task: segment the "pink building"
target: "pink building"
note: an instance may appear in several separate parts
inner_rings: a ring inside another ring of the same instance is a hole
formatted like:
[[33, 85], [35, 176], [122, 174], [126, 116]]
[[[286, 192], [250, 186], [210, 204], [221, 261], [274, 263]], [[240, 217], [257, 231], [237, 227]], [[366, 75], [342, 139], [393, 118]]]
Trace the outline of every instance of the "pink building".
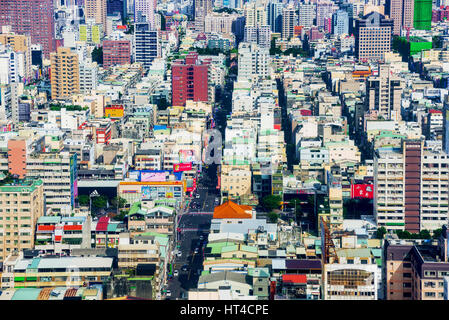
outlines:
[[308, 33], [309, 41], [313, 42], [323, 38], [324, 36], [324, 34], [317, 29], [319, 28], [314, 27], [310, 29]]
[[441, 6], [441, 7], [437, 9], [432, 11], [432, 22], [437, 22], [442, 21], [449, 20], [449, 6], [443, 7], [445, 6]]
[[103, 64], [104, 68], [109, 68], [110, 66], [127, 64], [131, 64], [131, 46], [129, 40], [104, 40], [103, 43]]
[[54, 22], [53, 15], [54, 17], [53, 0], [0, 0], [0, 26], [11, 26], [14, 33], [30, 35], [32, 44], [42, 44], [43, 52], [46, 58], [49, 58], [51, 52], [55, 51]]
[[154, 14], [156, 7], [156, 1], [152, 0], [135, 0], [134, 5], [135, 5], [134, 9], [135, 21], [143, 22], [141, 17], [145, 16], [146, 17], [145, 21], [149, 23], [152, 28], [156, 27], [155, 26], [155, 19]]

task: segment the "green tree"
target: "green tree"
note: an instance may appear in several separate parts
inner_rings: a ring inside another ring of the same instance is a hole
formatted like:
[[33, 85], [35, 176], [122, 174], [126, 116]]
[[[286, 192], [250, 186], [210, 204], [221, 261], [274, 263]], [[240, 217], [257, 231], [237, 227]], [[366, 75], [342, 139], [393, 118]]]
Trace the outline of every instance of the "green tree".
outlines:
[[443, 43], [441, 37], [442, 36], [433, 36], [432, 39], [432, 48], [442, 48]]
[[282, 198], [280, 196], [276, 195], [270, 195], [263, 197], [261, 203], [262, 201], [262, 206], [268, 210], [271, 211], [275, 209], [279, 209], [279, 208], [281, 205]]
[[111, 199], [111, 205], [113, 208], [117, 208], [118, 207], [119, 209], [124, 207], [125, 206], [127, 202], [126, 199], [119, 197], [113, 197], [115, 198]]
[[442, 229], [440, 228], [438, 229], [437, 229], [433, 231], [433, 235], [432, 237], [433, 239], [437, 239], [441, 236], [442, 232]]
[[80, 195], [78, 198], [79, 205], [84, 206], [88, 206], [89, 204], [89, 196], [87, 195]]
[[101, 195], [100, 196], [92, 198], [92, 206], [98, 209], [106, 208], [108, 200], [107, 196]]
[[101, 47], [97, 47], [92, 50], [92, 61], [97, 62], [97, 64], [102, 65], [103, 63], [103, 48]]
[[268, 213], [268, 217], [270, 221], [270, 222], [275, 223], [278, 221], [279, 215], [276, 213], [272, 211]]
[[276, 47], [276, 41], [277, 40], [273, 39], [271, 41], [270, 51], [270, 55], [282, 54], [282, 50], [280, 48]]
[[375, 234], [377, 240], [378, 239], [383, 239], [384, 235], [388, 232], [387, 231], [385, 227], [382, 227], [378, 228]]

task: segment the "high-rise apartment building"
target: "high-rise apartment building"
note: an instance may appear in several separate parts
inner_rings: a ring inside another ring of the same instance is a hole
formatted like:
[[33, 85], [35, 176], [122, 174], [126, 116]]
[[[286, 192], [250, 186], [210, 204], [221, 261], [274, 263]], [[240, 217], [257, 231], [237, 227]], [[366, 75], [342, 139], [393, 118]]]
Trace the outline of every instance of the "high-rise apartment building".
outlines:
[[323, 27], [323, 29], [325, 25], [325, 21], [327, 18], [331, 18], [336, 9], [333, 2], [322, 1], [318, 1], [316, 5], [316, 26], [319, 27]]
[[299, 26], [308, 27], [309, 27], [313, 26], [315, 15], [316, 17], [316, 9], [315, 4], [311, 3], [304, 3], [299, 6]]
[[11, 26], [14, 33], [19, 34], [30, 35], [32, 44], [41, 44], [44, 54], [48, 59], [51, 52], [55, 50], [54, 10], [52, 0], [0, 0], [0, 26]]
[[339, 10], [333, 14], [332, 17], [332, 30], [333, 34], [337, 35], [348, 34], [349, 32], [349, 16], [347, 12], [343, 10]]
[[244, 38], [244, 42], [253, 43], [257, 44], [258, 45], [262, 48], [270, 48], [271, 42], [271, 33], [270, 26], [266, 25], [267, 26], [259, 26], [245, 27]]
[[127, 17], [127, 0], [107, 0], [106, 7], [107, 5], [107, 15], [113, 15], [119, 12], [123, 22]]
[[6, 47], [0, 44], [0, 84], [5, 84], [16, 83], [20, 81], [19, 72], [19, 58], [17, 53]]
[[284, 39], [288, 39], [294, 36], [294, 26], [297, 25], [297, 17], [296, 10], [293, 5], [290, 5], [283, 9], [282, 18], [282, 38]]
[[23, 65], [24, 77], [25, 79], [30, 80], [32, 76], [31, 65], [32, 67], [31, 54], [31, 37], [24, 35], [20, 35], [12, 33], [4, 33], [0, 35], [0, 43], [6, 46], [9, 45], [14, 52], [19, 53], [23, 53], [24, 57], [24, 67]]
[[262, 79], [266, 78], [270, 76], [270, 68], [269, 64], [270, 60], [269, 49], [267, 48], [261, 48], [257, 45], [253, 43], [247, 43], [243, 42], [239, 45], [238, 68], [238, 79], [245, 80], [249, 80]]
[[71, 96], [80, 92], [79, 77], [79, 61], [78, 54], [71, 51], [70, 48], [59, 47], [56, 53], [52, 53], [50, 58], [51, 62], [51, 91], [52, 99], [62, 99], [71, 98]]
[[151, 25], [148, 23], [135, 23], [134, 40], [133, 44], [134, 46], [133, 54], [134, 52], [134, 61], [142, 63], [145, 69], [149, 69], [154, 58], [158, 57], [160, 48], [159, 45], [158, 30], [151, 30]]
[[367, 109], [377, 111], [377, 115], [385, 120], [390, 120], [401, 121], [401, 97], [405, 84], [403, 80], [397, 76], [393, 76], [389, 65], [385, 64], [380, 64], [378, 67], [378, 76], [371, 76], [367, 78], [366, 89], [366, 99]]
[[134, 3], [134, 21], [139, 23], [143, 23], [146, 22], [150, 24], [150, 29], [156, 28], [155, 27], [155, 18], [156, 2], [153, 0], [135, 0]]
[[414, 11], [414, 0], [386, 0], [385, 7], [385, 14], [389, 16], [393, 20], [394, 24], [393, 29], [393, 35], [400, 35], [402, 29], [406, 30], [413, 27]]
[[80, 62], [79, 67], [79, 79], [80, 93], [87, 94], [91, 94], [91, 92], [97, 88], [98, 80], [98, 67], [97, 63], [87, 60]]
[[412, 233], [417, 233], [425, 229], [433, 231], [446, 224], [448, 220], [448, 198], [449, 158], [444, 152], [432, 149], [424, 145], [424, 141], [404, 140], [400, 151], [379, 149], [375, 152], [374, 161], [374, 209], [376, 221], [379, 227], [383, 226], [388, 230], [406, 230]]
[[267, 25], [268, 18], [267, 16], [266, 3], [263, 1], [256, 1], [252, 2], [249, 2], [245, 4], [244, 8], [245, 22], [245, 26], [250, 26]]
[[414, 0], [414, 13], [413, 26], [415, 29], [422, 30], [430, 30], [431, 28], [432, 12], [432, 0]]
[[356, 56], [359, 60], [363, 61], [372, 59], [377, 60], [381, 60], [385, 52], [391, 52], [392, 41], [393, 21], [392, 19], [387, 19], [382, 15], [377, 12], [372, 12], [359, 19], [356, 20], [354, 33], [355, 39], [355, 50]]
[[172, 69], [172, 106], [185, 106], [187, 100], [200, 101], [206, 102], [209, 101], [208, 74], [209, 65], [204, 63], [200, 63], [197, 53], [193, 52], [186, 56], [185, 60], [180, 59], [173, 62]]
[[209, 33], [216, 33], [220, 34], [233, 35], [233, 27], [234, 23], [239, 16], [235, 14], [215, 13], [211, 13], [206, 16], [204, 22], [204, 32]]
[[386, 239], [383, 252], [383, 257], [384, 265], [383, 276], [385, 283], [384, 291], [387, 300], [445, 300], [445, 284], [449, 270], [449, 264], [447, 251], [448, 245], [448, 240], [447, 227], [443, 225], [442, 234], [438, 240], [429, 241], [423, 240], [404, 240]]
[[104, 40], [103, 43], [103, 67], [108, 68], [111, 66], [118, 65], [131, 64], [131, 45], [129, 40]]
[[0, 186], [0, 240], [0, 258], [3, 262], [13, 251], [17, 250], [17, 252], [27, 249], [34, 249], [35, 226], [39, 217], [43, 216], [44, 212], [44, 205], [43, 184], [42, 180], [36, 180], [27, 179], [20, 180]]
[[281, 1], [273, 0], [268, 3], [267, 8], [267, 22], [270, 27], [272, 33], [281, 33], [282, 31], [282, 14], [283, 4]]
[[85, 17], [88, 19], [94, 19], [96, 24], [102, 24], [104, 29], [106, 28], [106, 19], [107, 13], [106, 0], [85, 0]]

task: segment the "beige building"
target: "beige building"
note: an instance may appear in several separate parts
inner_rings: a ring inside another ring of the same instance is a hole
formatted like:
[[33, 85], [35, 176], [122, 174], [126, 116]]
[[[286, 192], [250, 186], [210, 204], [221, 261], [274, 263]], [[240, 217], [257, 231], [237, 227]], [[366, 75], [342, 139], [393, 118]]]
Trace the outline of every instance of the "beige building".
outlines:
[[52, 99], [64, 99], [71, 98], [71, 96], [80, 92], [79, 69], [79, 61], [77, 53], [71, 52], [70, 48], [59, 47], [56, 53], [50, 53], [51, 67], [51, 91]]
[[367, 101], [369, 110], [376, 111], [378, 116], [385, 120], [390, 120], [401, 121], [401, 97], [405, 84], [403, 80], [397, 76], [393, 76], [389, 65], [383, 64], [385, 65], [379, 65], [378, 70], [378, 76], [371, 76], [367, 79], [366, 90]]
[[404, 140], [401, 152], [387, 151], [377, 151], [374, 158], [374, 213], [378, 227], [384, 226], [387, 230], [407, 230], [413, 234], [425, 229], [432, 231], [442, 227], [448, 220], [448, 200], [449, 158], [444, 152], [430, 149], [424, 146], [424, 141]]
[[34, 179], [36, 180], [20, 180], [17, 182], [0, 186], [0, 258], [3, 262], [14, 250], [20, 251], [24, 249], [34, 249], [34, 244], [35, 226], [37, 221], [43, 214], [44, 207], [43, 192], [43, 184], [42, 180]]
[[18, 52], [23, 52], [25, 57], [25, 63], [24, 68], [26, 78], [31, 78], [32, 76], [31, 65], [32, 67], [31, 54], [31, 39], [29, 36], [16, 34], [12, 33], [5, 33], [0, 35], [0, 43], [4, 45], [10, 45], [13, 51]]
[[223, 194], [227, 194], [229, 198], [234, 198], [251, 193], [251, 171], [249, 165], [229, 165], [223, 164], [221, 171], [221, 190]]
[[91, 19], [95, 19], [95, 23], [102, 24], [104, 30], [106, 27], [106, 19], [107, 13], [106, 0], [86, 0], [85, 3], [85, 12], [86, 18]]

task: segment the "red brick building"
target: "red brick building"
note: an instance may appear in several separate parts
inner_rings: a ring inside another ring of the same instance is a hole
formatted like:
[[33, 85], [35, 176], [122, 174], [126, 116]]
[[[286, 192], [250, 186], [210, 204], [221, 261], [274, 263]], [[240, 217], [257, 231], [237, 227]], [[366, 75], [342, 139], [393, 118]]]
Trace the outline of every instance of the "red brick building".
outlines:
[[118, 65], [131, 64], [131, 46], [129, 40], [104, 40], [103, 43], [103, 64], [104, 68], [108, 68], [111, 66]]
[[41, 44], [45, 57], [49, 59], [49, 53], [55, 51], [56, 44], [54, 34], [54, 17], [53, 0], [0, 0], [0, 26], [11, 26], [14, 33], [21, 34], [30, 35], [32, 44]]
[[208, 102], [208, 73], [209, 63], [201, 63], [198, 58], [198, 54], [194, 52], [188, 54], [184, 60], [175, 60], [172, 66], [172, 106], [185, 106], [187, 100]]

